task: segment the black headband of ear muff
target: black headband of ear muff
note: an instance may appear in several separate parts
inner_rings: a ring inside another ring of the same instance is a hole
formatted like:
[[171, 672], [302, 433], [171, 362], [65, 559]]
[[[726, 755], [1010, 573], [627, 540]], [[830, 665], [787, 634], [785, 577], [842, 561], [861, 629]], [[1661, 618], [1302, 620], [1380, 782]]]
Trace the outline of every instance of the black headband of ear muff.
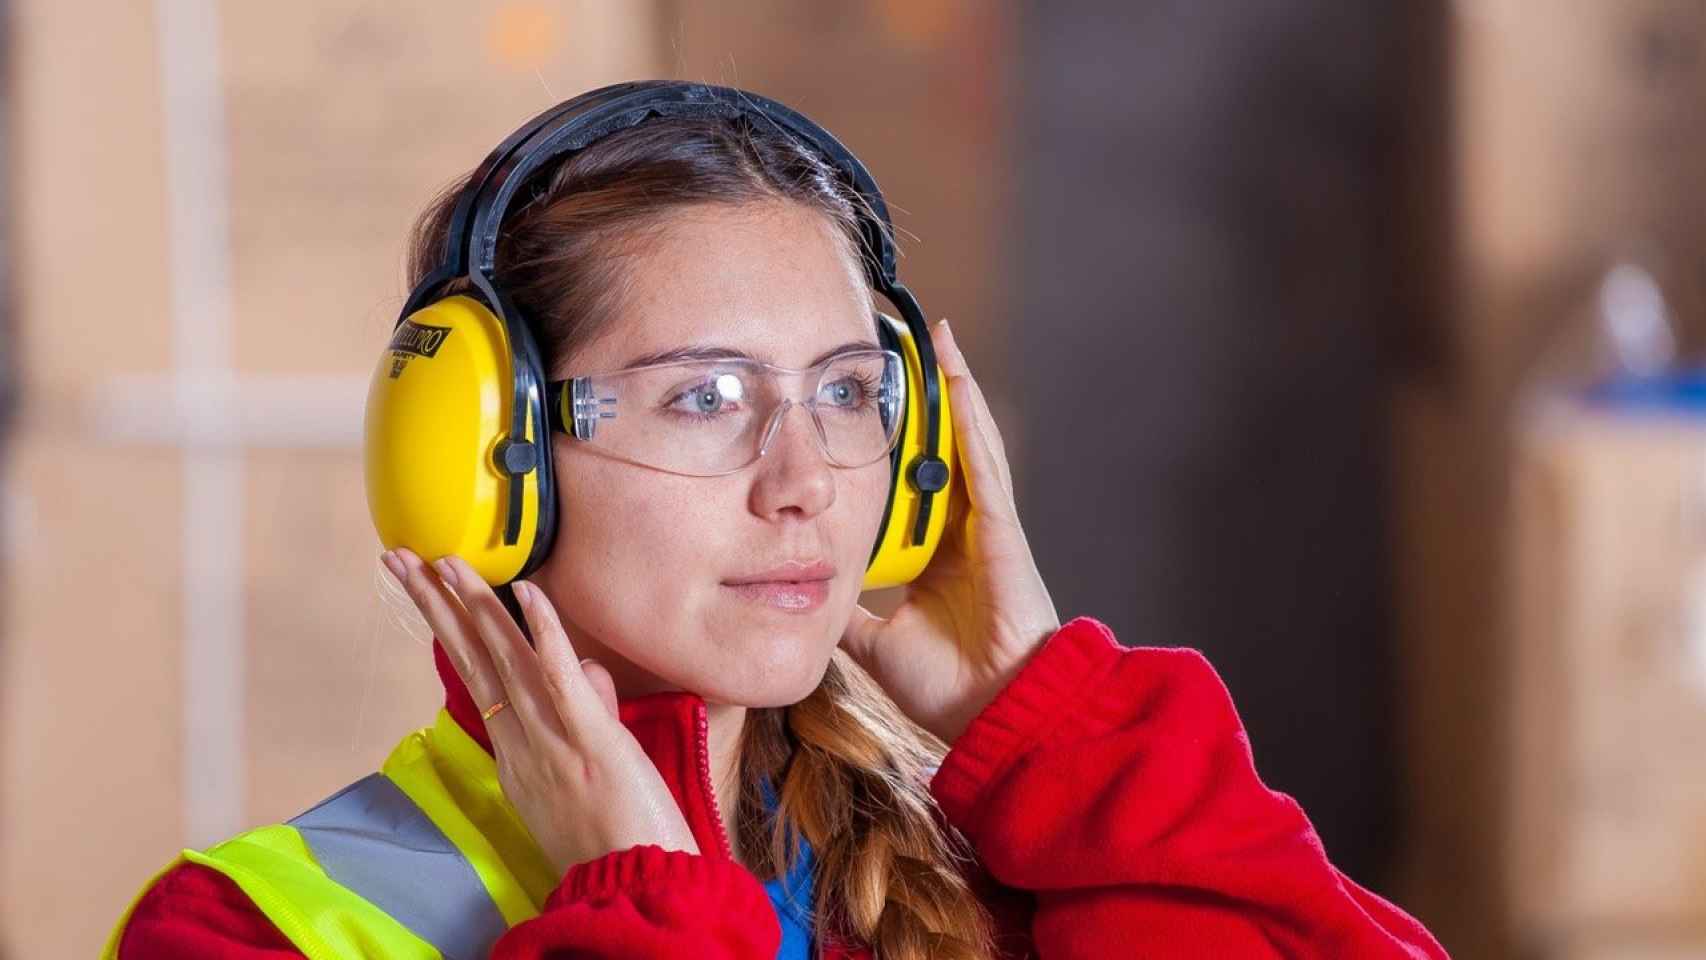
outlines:
[[[939, 451], [940, 409], [936, 360], [920, 305], [897, 277], [896, 251], [887, 206], [873, 177], [859, 160], [822, 127], [774, 100], [733, 88], [678, 81], [640, 81], [612, 85], [587, 92], [539, 114], [500, 143], [473, 174], [454, 207], [442, 264], [419, 283], [406, 303], [397, 323], [433, 299], [448, 282], [464, 276], [487, 297], [489, 305], [511, 331], [511, 344], [524, 342], [515, 329], [518, 324], [494, 279], [497, 242], [506, 215], [524, 185], [543, 169], [608, 135], [654, 117], [743, 117], [775, 127], [809, 146], [846, 180], [863, 201], [856, 204], [869, 283], [898, 309], [920, 354], [927, 416], [924, 452], [908, 467], [905, 477], [922, 495], [912, 542], [923, 544], [935, 494], [947, 485], [947, 470]], [[544, 386], [517, 362], [511, 435], [502, 454], [513, 468], [506, 543], [518, 536], [521, 520], [521, 477], [533, 466], [545, 470], [544, 460], [525, 437], [530, 396]]]

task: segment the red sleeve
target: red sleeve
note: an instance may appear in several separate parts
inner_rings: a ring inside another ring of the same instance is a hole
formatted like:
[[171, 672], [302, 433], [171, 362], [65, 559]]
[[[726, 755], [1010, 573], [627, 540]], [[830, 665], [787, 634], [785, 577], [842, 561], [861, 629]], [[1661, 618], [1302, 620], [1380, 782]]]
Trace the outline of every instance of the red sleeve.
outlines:
[[125, 927], [117, 951], [118, 960], [306, 960], [234, 882], [216, 870], [186, 861], [167, 871], [139, 899]]
[[688, 956], [710, 960], [747, 960], [775, 957], [781, 942], [781, 930], [765, 890], [753, 874], [736, 861], [671, 850], [655, 845], [638, 845], [570, 867], [539, 916], [512, 927], [495, 945], [490, 960], [590, 960]]
[[1317, 834], [1294, 799], [1265, 787], [1254, 770], [1249, 743], [1223, 682], [1200, 653], [1186, 649], [1122, 648], [1103, 623], [1079, 616], [1050, 637], [956, 741], [930, 785], [947, 818], [971, 840], [983, 865], [1000, 885], [1032, 894], [1031, 938], [1042, 960], [1109, 957], [1298, 956], [1445, 958], [1445, 951], [1417, 921], [1340, 873], [1328, 860]]

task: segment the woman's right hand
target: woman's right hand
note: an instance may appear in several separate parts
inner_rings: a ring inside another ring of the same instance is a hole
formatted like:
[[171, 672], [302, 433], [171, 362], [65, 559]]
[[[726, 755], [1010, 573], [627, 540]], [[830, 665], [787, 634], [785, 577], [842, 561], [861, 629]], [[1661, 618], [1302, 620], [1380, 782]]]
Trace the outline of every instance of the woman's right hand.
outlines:
[[700, 851], [686, 820], [654, 764], [620, 720], [611, 674], [592, 659], [581, 665], [550, 603], [534, 584], [518, 580], [514, 590], [538, 649], [531, 647], [495, 593], [469, 564], [454, 555], [440, 559], [431, 571], [411, 550], [399, 549], [382, 556], [436, 634], [477, 705], [484, 709], [506, 698], [510, 705], [486, 721], [504, 794], [560, 875], [573, 865], [637, 845], [652, 844], [693, 853]]

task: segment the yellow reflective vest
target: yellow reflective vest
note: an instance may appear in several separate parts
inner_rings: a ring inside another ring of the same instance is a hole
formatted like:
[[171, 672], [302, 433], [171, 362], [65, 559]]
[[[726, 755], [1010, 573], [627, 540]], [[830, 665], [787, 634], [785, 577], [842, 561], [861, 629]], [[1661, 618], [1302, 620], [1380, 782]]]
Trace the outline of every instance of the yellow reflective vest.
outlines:
[[[535, 916], [560, 879], [502, 792], [493, 757], [461, 728], [447, 711], [441, 709], [433, 725], [406, 735], [377, 772], [346, 787], [288, 822], [252, 829], [203, 851], [185, 850], [153, 879], [186, 861], [212, 868], [233, 880], [288, 939], [310, 960], [359, 960], [379, 956], [401, 960], [482, 960], [507, 928]], [[102, 960], [115, 960], [122, 933], [136, 904], [134, 899], [109, 937]]]

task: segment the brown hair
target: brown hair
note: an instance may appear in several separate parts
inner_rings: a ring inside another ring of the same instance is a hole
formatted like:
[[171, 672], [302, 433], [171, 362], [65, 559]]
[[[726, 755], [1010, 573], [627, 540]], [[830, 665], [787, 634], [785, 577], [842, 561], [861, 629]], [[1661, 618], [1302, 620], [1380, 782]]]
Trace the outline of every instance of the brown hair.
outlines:
[[[963, 872], [974, 863], [965, 838], [944, 821], [928, 789], [928, 778], [947, 752], [945, 743], [912, 723], [862, 669], [837, 648], [817, 689], [796, 705], [748, 709], [741, 742], [738, 838], [755, 874], [766, 879], [792, 867], [798, 854], [790, 833], [795, 829], [812, 845], [815, 861], [813, 922], [820, 946], [835, 941], [869, 945], [882, 960], [992, 957], [991, 920]], [[859, 197], [814, 153], [778, 131], [736, 118], [654, 119], [606, 137], [540, 175], [540, 186], [506, 218], [496, 254], [496, 281], [532, 324], [549, 374], [602, 332], [624, 295], [620, 259], [642, 253], [646, 236], [684, 206], [794, 201], [826, 215], [854, 258], [865, 256], [858, 232]], [[407, 265], [411, 289], [441, 262], [450, 217], [466, 176], [447, 188], [417, 220]], [[777, 817], [766, 817], [761, 781], [777, 784]]]

